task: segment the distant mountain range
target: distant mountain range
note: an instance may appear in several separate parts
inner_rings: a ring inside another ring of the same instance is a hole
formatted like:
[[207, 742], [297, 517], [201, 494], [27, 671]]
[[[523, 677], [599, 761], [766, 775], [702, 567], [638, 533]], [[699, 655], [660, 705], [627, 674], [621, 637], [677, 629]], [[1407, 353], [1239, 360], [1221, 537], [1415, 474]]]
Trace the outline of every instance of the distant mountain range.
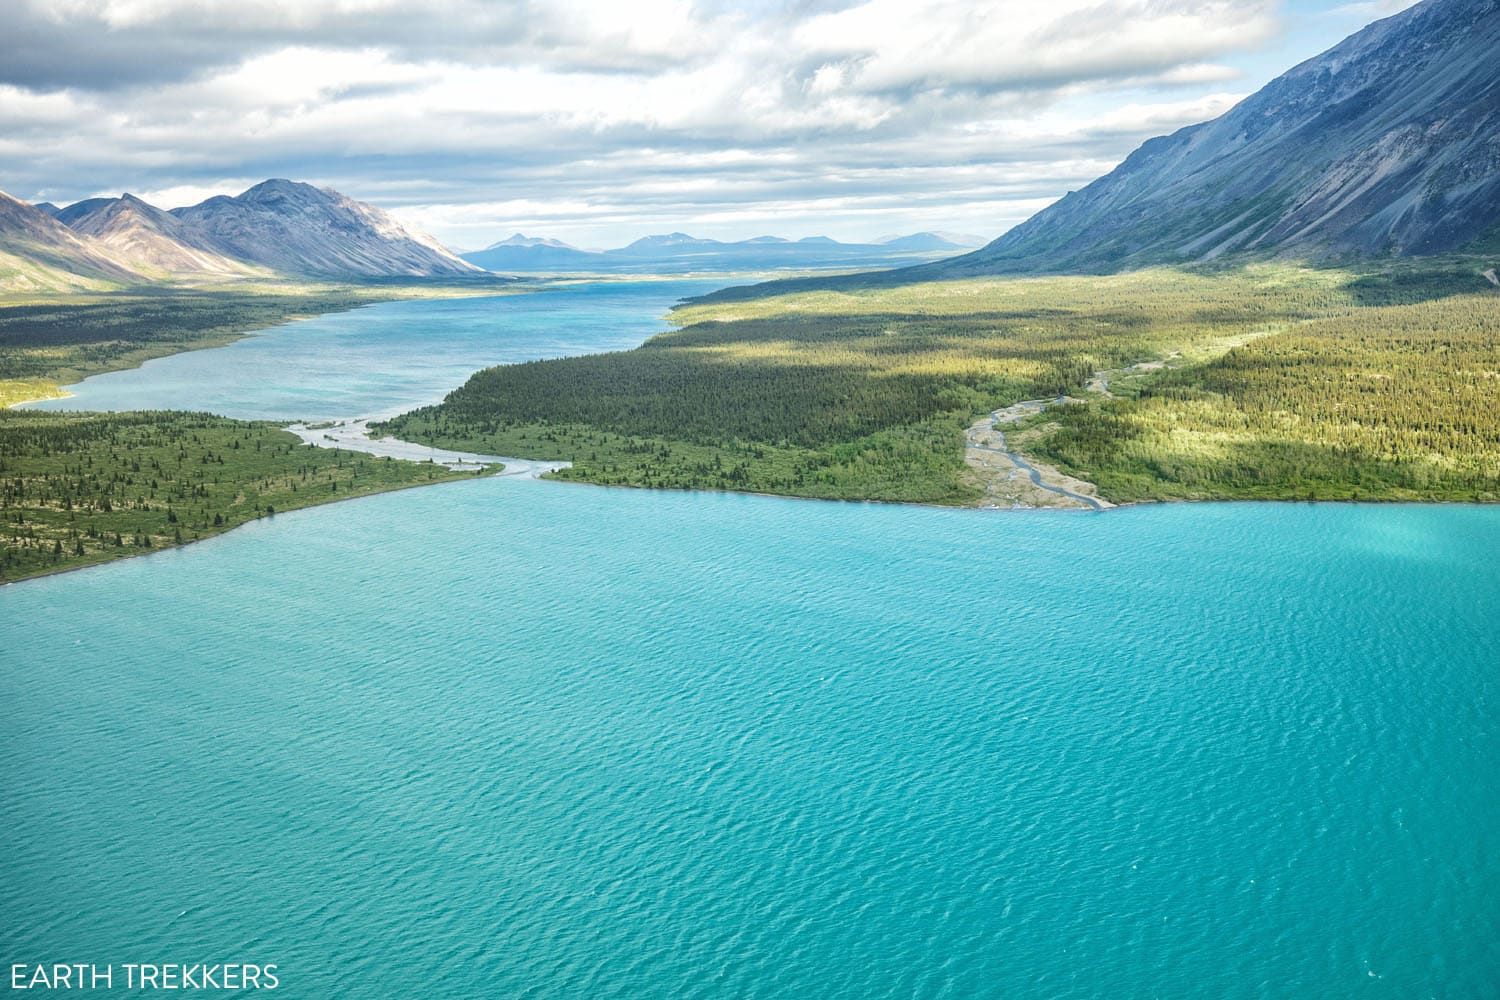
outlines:
[[795, 268], [907, 263], [930, 258], [933, 254], [958, 251], [979, 245], [983, 240], [929, 232], [885, 239], [871, 244], [846, 244], [821, 235], [795, 240], [774, 236], [763, 236], [732, 242], [700, 238], [678, 232], [643, 237], [623, 247], [602, 251], [582, 250], [558, 240], [530, 237], [517, 233], [482, 250], [461, 255], [464, 260], [493, 272], [510, 273], [570, 271], [591, 272], [637, 272], [669, 268], [675, 270], [717, 270]]
[[0, 193], [0, 289], [12, 291], [68, 291], [156, 281], [287, 276], [340, 280], [474, 276], [483, 273], [431, 238], [408, 231], [383, 211], [329, 189], [273, 178], [234, 197], [219, 196], [194, 206], [163, 211], [132, 195], [86, 200], [60, 209], [50, 204], [32, 206]]
[[1146, 142], [1110, 173], [1064, 198], [974, 253], [919, 270], [932, 275], [1102, 269], [1162, 262], [1201, 261], [1242, 250], [1320, 256], [1344, 254], [1419, 255], [1455, 250], [1500, 233], [1500, 0], [1428, 0], [1395, 16], [1373, 23], [1328, 51], [1293, 68], [1219, 118]]

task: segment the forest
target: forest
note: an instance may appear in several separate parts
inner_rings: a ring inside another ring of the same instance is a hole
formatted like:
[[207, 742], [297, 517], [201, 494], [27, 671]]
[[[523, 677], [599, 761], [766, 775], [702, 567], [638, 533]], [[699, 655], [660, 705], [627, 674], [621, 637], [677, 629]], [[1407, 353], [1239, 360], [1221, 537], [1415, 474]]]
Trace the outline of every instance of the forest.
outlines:
[[[963, 429], [977, 417], [1022, 399], [1068, 397], [1072, 404], [1047, 410], [1015, 437], [1027, 450], [1098, 486], [1109, 499], [1232, 498], [1495, 499], [1500, 471], [1500, 293], [1482, 277], [1483, 261], [1452, 258], [1328, 268], [1273, 262], [1060, 277], [974, 279], [816, 291], [711, 297], [679, 307], [670, 318], [680, 326], [634, 350], [487, 369], [438, 404], [388, 421], [386, 433], [445, 446], [575, 462], [561, 477], [620, 485], [747, 490], [803, 496], [961, 504], [979, 494], [964, 457]], [[1094, 374], [1159, 361], [1108, 390], [1088, 389]]]
[[109, 414], [0, 410], [0, 583], [198, 541], [254, 519], [329, 501], [476, 475], [431, 464], [390, 460], [335, 449], [311, 448], [275, 423], [236, 421], [207, 414], [170, 411]]

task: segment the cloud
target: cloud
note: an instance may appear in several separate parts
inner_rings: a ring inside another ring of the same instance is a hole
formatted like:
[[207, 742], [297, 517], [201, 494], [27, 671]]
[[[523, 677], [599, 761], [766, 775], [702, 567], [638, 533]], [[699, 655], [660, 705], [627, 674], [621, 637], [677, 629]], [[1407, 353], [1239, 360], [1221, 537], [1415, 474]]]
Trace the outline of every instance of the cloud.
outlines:
[[1030, 0], [981, 4], [960, 0], [871, 0], [856, 7], [820, 15], [799, 26], [793, 37], [808, 53], [838, 60], [822, 67], [842, 72], [861, 90], [906, 92], [925, 87], [992, 89], [1025, 89], [1178, 70], [1182, 66], [1226, 51], [1258, 45], [1273, 33], [1277, 23], [1269, 2], [1204, 2], [1200, 0], [1052, 0], [1044, 5]]
[[379, 48], [404, 61], [438, 60], [469, 64], [544, 61], [559, 68], [609, 72], [643, 70], [678, 61], [706, 36], [707, 25], [684, 0], [632, 0], [631, 4], [585, 3], [572, 0], [191, 0], [8, 0], [4, 34], [0, 36], [0, 81], [35, 88], [75, 87], [104, 90], [190, 79], [285, 46]]
[[441, 237], [474, 246], [523, 225], [592, 243], [622, 241], [654, 228], [708, 227], [710, 236], [793, 227], [853, 238], [903, 228], [1001, 229], [1113, 165], [1143, 139], [1222, 112], [1246, 88], [1233, 64], [1237, 52], [1274, 43], [1280, 22], [1273, 3], [1214, 0], [778, 0], [642, 0], [628, 4], [556, 0], [11, 0], [0, 40], [0, 186], [26, 197], [64, 201], [129, 188], [171, 203], [281, 175], [327, 184], [404, 214]]

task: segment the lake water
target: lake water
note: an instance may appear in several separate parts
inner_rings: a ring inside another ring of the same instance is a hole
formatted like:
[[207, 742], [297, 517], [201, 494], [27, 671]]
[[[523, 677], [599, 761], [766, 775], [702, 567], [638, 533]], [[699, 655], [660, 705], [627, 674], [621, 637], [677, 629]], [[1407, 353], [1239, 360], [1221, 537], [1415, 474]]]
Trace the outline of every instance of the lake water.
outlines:
[[[1500, 508], [1220, 503], [1049, 513], [955, 511], [480, 479], [283, 514], [190, 547], [0, 589], [0, 962], [275, 962], [284, 996], [780, 997], [1494, 997], [1500, 977], [1500, 751]], [[452, 388], [414, 359], [453, 356], [472, 367], [589, 337], [535, 298], [389, 305], [297, 324], [227, 348], [153, 362], [120, 397], [262, 415], [280, 412], [226, 375], [255, 350], [262, 373], [295, 356], [291, 415], [345, 417], [392, 408], [375, 385], [390, 376], [402, 401]], [[597, 342], [640, 339], [681, 288], [548, 291], [555, 311], [610, 311], [595, 296], [640, 295]], [[353, 368], [339, 386], [304, 334], [336, 342]], [[364, 321], [387, 346], [353, 365]]]
[[479, 369], [494, 364], [631, 348], [667, 326], [661, 319], [677, 300], [721, 287], [724, 280], [634, 280], [555, 285], [533, 293], [474, 298], [388, 302], [286, 324], [218, 349], [182, 353], [146, 362], [139, 368], [98, 375], [68, 389], [70, 397], [28, 404], [31, 408], [57, 410], [189, 409], [206, 410], [243, 419], [336, 419], [388, 416], [437, 401]]

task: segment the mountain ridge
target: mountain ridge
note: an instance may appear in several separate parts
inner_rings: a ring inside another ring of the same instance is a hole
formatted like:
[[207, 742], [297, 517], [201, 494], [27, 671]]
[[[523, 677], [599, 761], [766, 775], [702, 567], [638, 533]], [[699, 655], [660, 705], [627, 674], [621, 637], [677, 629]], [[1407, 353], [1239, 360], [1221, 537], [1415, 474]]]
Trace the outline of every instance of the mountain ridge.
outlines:
[[430, 237], [409, 231], [382, 210], [330, 189], [273, 177], [235, 196], [217, 196], [193, 206], [174, 209], [169, 213], [184, 222], [197, 247], [282, 272], [323, 277], [431, 277], [475, 275], [480, 271]]
[[0, 191], [0, 292], [38, 292], [98, 290], [143, 280], [141, 274], [86, 238], [79, 236], [52, 215]]
[[182, 280], [301, 278], [342, 280], [474, 277], [486, 273], [455, 255], [434, 238], [409, 230], [382, 210], [330, 189], [282, 179], [268, 179], [235, 196], [217, 196], [191, 206], [164, 211], [131, 194], [85, 199], [62, 208], [46, 203], [37, 207], [0, 193], [0, 288], [60, 291]]
[[75, 233], [91, 238], [95, 244], [105, 247], [143, 273], [177, 278], [207, 276], [271, 277], [269, 270], [226, 256], [199, 245], [182, 221], [170, 213], [154, 207], [127, 192], [117, 199], [91, 199], [71, 206], [59, 213], [59, 221], [64, 221]]
[[1102, 268], [1209, 260], [1233, 252], [1416, 256], [1457, 250], [1500, 223], [1500, 59], [1500, 0], [1427, 0], [1368, 26], [1325, 52], [1296, 65], [1221, 116], [1145, 142], [1112, 171], [1031, 217], [981, 249], [931, 269], [934, 273], [971, 274]]
[[957, 251], [976, 244], [954, 244], [941, 234], [926, 231], [869, 243], [844, 243], [825, 236], [809, 236], [794, 240], [769, 234], [735, 241], [702, 238], [678, 231], [641, 237], [624, 246], [600, 251], [584, 251], [560, 241], [516, 234], [480, 250], [459, 255], [471, 263], [495, 271], [608, 271], [670, 266], [731, 270], [735, 269], [848, 266], [882, 263], [907, 264], [930, 258], [932, 254], [948, 250]]

